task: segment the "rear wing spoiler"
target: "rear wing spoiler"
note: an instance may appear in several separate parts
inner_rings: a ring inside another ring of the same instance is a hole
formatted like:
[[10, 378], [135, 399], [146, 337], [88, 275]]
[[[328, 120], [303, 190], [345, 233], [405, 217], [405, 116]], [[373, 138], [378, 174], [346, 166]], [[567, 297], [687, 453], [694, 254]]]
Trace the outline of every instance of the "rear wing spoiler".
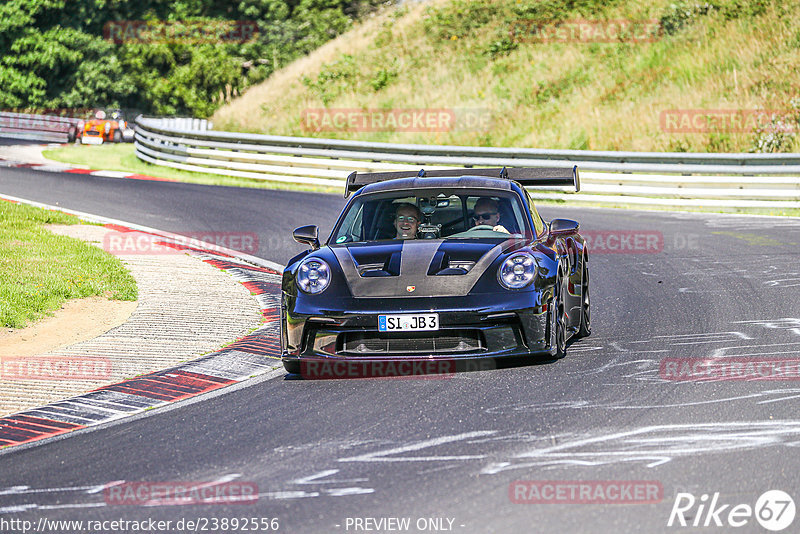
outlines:
[[570, 168], [534, 167], [503, 168], [461, 169], [451, 169], [426, 171], [422, 169], [418, 171], [400, 171], [358, 174], [355, 170], [347, 177], [344, 194], [345, 199], [352, 193], [369, 184], [400, 178], [406, 178], [480, 176], [513, 180], [524, 186], [547, 187], [557, 187], [570, 186], [574, 187], [576, 192], [580, 191], [580, 180], [578, 167], [574, 166]]

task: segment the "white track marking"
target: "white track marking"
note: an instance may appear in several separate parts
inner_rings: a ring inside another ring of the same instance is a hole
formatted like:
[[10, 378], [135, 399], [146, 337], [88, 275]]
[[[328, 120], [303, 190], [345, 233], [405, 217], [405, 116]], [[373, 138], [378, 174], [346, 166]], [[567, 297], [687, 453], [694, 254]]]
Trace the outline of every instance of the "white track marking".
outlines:
[[[712, 359], [735, 356], [739, 357], [746, 356], [764, 356], [770, 354], [800, 354], [800, 346], [795, 350], [781, 351], [767, 350], [772, 347], [785, 349], [795, 345], [800, 345], [800, 341], [796, 342], [774, 343], [720, 347], [714, 349], [708, 357]], [[749, 351], [754, 350], [756, 352], [746, 352], [738, 353], [735, 351]]]
[[335, 497], [368, 494], [376, 492], [371, 488], [337, 488], [324, 491], [329, 495]]
[[481, 470], [481, 474], [494, 474], [515, 469], [562, 465], [578, 465], [595, 466], [629, 462], [643, 462], [650, 468], [667, 463], [678, 457], [693, 456], [700, 454], [740, 451], [794, 443], [800, 435], [800, 421], [753, 421], [699, 424], [657, 425], [588, 437], [549, 447], [539, 448], [515, 455], [510, 462], [494, 462], [487, 465]]
[[32, 504], [22, 504], [24, 505], [19, 505], [4, 507], [0, 507], [0, 514], [19, 513], [25, 512], [32, 509], [36, 509], [38, 505]]
[[330, 484], [339, 483], [362, 482], [368, 481], [368, 478], [361, 478], [341, 480], [319, 480], [328, 477], [339, 472], [339, 469], [329, 469], [310, 476], [297, 479], [289, 482], [292, 484], [297, 484], [301, 485], [308, 484]]
[[389, 458], [388, 456], [407, 452], [416, 451], [445, 444], [477, 437], [492, 435], [497, 433], [497, 431], [475, 431], [449, 436], [445, 436], [394, 448], [364, 454], [350, 457], [338, 458], [338, 462], [395, 462], [418, 461], [441, 461], [468, 460], [483, 459], [485, 455], [430, 456], [414, 457], [395, 457]]
[[125, 480], [117, 480], [106, 484], [97, 486], [85, 492], [88, 494], [94, 494], [103, 491], [108, 488], [114, 487], [125, 483]]
[[300, 490], [295, 491], [278, 491], [262, 493], [258, 494], [259, 499], [263, 497], [264, 498], [278, 500], [316, 497], [320, 496], [320, 492], [308, 492]]
[[76, 486], [72, 487], [44, 488], [34, 489], [27, 486], [16, 486], [0, 490], [0, 495], [18, 495], [27, 494], [46, 493], [69, 492], [79, 492], [94, 493], [99, 486], [101, 490], [106, 486], [91, 485], [93, 486]]
[[107, 503], [71, 503], [73, 504], [49, 505], [35, 505], [36, 509], [41, 510], [48, 510], [69, 509], [92, 508], [96, 508], [105, 507]]
[[497, 407], [487, 409], [484, 413], [495, 414], [522, 413], [530, 411], [535, 412], [570, 409], [575, 410], [597, 409], [602, 410], [646, 410], [676, 408], [682, 408], [733, 402], [744, 400], [757, 400], [756, 404], [769, 404], [800, 397], [800, 388], [789, 388], [755, 392], [747, 394], [687, 402], [655, 404], [607, 403], [597, 403], [587, 400], [578, 400], [524, 404]]
[[120, 178], [125, 178], [130, 175], [134, 174], [134, 173], [118, 171], [110, 171], [100, 170], [98, 171], [94, 171], [89, 173], [90, 175], [95, 176], [101, 177]]

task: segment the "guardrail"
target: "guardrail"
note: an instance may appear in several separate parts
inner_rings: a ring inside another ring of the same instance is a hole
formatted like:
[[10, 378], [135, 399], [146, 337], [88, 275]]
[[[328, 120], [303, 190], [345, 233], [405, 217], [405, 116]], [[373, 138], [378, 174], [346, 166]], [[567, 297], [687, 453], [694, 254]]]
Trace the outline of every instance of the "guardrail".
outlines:
[[753, 207], [800, 207], [800, 178], [785, 175], [800, 175], [800, 154], [715, 154], [693, 153], [614, 152], [394, 144], [311, 138], [290, 137], [211, 131], [210, 124], [191, 119], [158, 119], [138, 117], [135, 144], [137, 157], [150, 163], [191, 171], [247, 178], [341, 187], [348, 174], [354, 170], [362, 172], [432, 168], [499, 166], [543, 166], [570, 167], [577, 164], [582, 172], [582, 193], [567, 195], [544, 193], [535, 195], [544, 198], [569, 198], [582, 201], [609, 202], [609, 196], [620, 202], [619, 195], [635, 198], [634, 203], [686, 205], [686, 200], [700, 201], [705, 205]]
[[77, 135], [80, 120], [75, 118], [44, 115], [27, 114], [8, 112], [0, 112], [0, 137], [64, 143], [74, 141]]

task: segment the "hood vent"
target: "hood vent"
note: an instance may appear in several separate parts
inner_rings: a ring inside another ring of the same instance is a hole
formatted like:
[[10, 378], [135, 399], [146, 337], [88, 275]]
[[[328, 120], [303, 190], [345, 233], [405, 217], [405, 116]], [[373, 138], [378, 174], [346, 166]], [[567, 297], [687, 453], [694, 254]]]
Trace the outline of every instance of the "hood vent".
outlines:
[[358, 272], [361, 277], [376, 277], [399, 276], [400, 272], [401, 253], [399, 251], [390, 254], [385, 261], [378, 263], [374, 262], [370, 263], [357, 264], [357, 268]]
[[467, 274], [475, 264], [475, 261], [461, 260], [453, 260], [446, 251], [440, 250], [435, 253], [427, 273], [429, 276], [463, 275]]

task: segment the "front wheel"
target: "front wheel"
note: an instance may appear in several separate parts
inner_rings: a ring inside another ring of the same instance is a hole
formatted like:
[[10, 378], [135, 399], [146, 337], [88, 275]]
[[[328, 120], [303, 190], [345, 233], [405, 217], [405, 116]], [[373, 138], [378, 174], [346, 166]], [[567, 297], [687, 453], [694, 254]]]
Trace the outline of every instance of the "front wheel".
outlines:
[[589, 276], [586, 258], [584, 258], [581, 282], [581, 313], [580, 326], [576, 336], [579, 338], [589, 336], [591, 332], [590, 300], [589, 293]]
[[284, 360], [283, 364], [286, 371], [291, 374], [301, 374], [301, 367], [300, 362], [295, 360], [290, 360], [288, 361]]
[[550, 329], [551, 351], [552, 355], [556, 358], [562, 358], [566, 356], [566, 317], [564, 305], [564, 297], [562, 287], [561, 277], [559, 276], [554, 287], [554, 293], [550, 308]]

